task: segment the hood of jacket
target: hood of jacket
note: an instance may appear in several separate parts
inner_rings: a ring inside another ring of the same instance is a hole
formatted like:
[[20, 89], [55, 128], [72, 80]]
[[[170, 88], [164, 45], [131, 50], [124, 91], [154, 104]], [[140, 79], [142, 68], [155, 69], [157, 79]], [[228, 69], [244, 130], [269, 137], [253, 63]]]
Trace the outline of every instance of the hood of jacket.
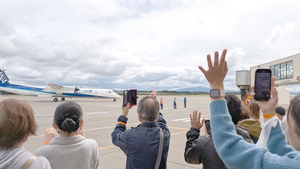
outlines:
[[241, 126], [237, 125], [235, 125], [235, 128], [238, 135], [242, 136], [244, 140], [250, 143], [253, 143], [253, 140], [251, 138], [247, 129]]
[[252, 119], [244, 119], [246, 120], [239, 121], [238, 124], [240, 126], [247, 128], [248, 131], [250, 135], [256, 138], [259, 138], [260, 134], [262, 129], [261, 124], [258, 120]]

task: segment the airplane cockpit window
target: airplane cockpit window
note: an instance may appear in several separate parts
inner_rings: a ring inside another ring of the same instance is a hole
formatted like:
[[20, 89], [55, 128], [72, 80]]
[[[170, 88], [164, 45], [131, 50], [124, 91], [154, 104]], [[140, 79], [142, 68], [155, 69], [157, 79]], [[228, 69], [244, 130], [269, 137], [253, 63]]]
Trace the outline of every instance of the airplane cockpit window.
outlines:
[[112, 93], [112, 91], [108, 91], [108, 93]]

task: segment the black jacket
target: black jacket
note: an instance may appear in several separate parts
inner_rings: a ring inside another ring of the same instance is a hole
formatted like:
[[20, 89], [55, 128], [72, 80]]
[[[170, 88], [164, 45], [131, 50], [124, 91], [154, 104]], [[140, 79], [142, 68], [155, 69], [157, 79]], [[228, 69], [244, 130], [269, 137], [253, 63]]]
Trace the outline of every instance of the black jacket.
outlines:
[[[227, 168], [223, 162], [218, 155], [214, 146], [213, 141], [211, 136], [201, 136], [199, 137], [200, 130], [194, 129], [196, 128], [191, 127], [191, 128], [187, 133], [186, 135], [187, 139], [185, 151], [184, 155], [185, 159], [186, 162], [192, 164], [203, 164], [203, 169], [225, 169]], [[247, 142], [253, 143], [251, 138], [247, 130], [243, 127], [235, 125], [237, 133], [238, 134], [242, 136]]]

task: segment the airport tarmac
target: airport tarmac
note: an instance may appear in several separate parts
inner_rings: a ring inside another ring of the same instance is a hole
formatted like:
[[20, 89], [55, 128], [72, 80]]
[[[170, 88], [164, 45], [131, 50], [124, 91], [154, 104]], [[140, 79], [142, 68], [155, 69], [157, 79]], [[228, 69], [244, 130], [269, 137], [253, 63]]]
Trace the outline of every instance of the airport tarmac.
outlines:
[[[100, 161], [98, 169], [116, 169], [125, 168], [126, 161], [126, 157], [120, 148], [113, 146], [111, 139], [111, 134], [117, 122], [117, 118], [121, 115], [121, 111], [122, 99], [118, 99], [115, 103], [110, 99], [104, 99], [66, 98], [66, 101], [74, 101], [82, 106], [84, 113], [84, 123], [83, 127], [86, 138], [90, 138], [96, 140], [98, 144], [99, 156]], [[202, 166], [198, 165], [187, 164], [184, 159], [184, 152], [186, 140], [186, 133], [190, 127], [189, 114], [196, 109], [202, 111], [202, 118], [209, 118], [209, 108], [210, 98], [207, 96], [187, 96], [187, 108], [183, 108], [183, 100], [184, 96], [177, 96], [177, 109], [173, 109], [173, 100], [174, 96], [162, 96], [164, 100], [164, 109], [160, 111], [163, 114], [171, 133], [171, 138], [167, 163], [167, 167], [171, 169], [196, 168], [202, 168]], [[53, 98], [23, 96], [14, 95], [10, 96], [1, 96], [0, 100], [10, 97], [28, 101], [34, 110], [37, 122], [39, 126], [37, 133], [37, 136], [30, 137], [24, 145], [25, 149], [31, 152], [33, 152], [39, 147], [43, 145], [45, 131], [47, 127], [51, 127], [52, 125], [54, 110], [63, 101], [53, 102]], [[127, 124], [127, 128], [134, 127], [140, 123], [137, 117], [136, 106], [130, 110], [128, 117], [129, 119]], [[157, 97], [158, 101], [161, 97], [159, 94]], [[204, 130], [202, 129], [200, 134], [204, 134]]]

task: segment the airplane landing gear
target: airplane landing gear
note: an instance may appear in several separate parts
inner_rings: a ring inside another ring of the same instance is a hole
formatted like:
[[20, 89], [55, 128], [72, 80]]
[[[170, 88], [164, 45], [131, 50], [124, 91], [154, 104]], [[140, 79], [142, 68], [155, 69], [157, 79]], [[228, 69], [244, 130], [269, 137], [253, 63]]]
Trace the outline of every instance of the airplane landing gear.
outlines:
[[65, 98], [63, 97], [62, 96], [61, 101], [65, 101]]
[[59, 100], [56, 98], [54, 98], [53, 101], [56, 102]]
[[116, 102], [116, 99], [113, 99], [114, 102]]

